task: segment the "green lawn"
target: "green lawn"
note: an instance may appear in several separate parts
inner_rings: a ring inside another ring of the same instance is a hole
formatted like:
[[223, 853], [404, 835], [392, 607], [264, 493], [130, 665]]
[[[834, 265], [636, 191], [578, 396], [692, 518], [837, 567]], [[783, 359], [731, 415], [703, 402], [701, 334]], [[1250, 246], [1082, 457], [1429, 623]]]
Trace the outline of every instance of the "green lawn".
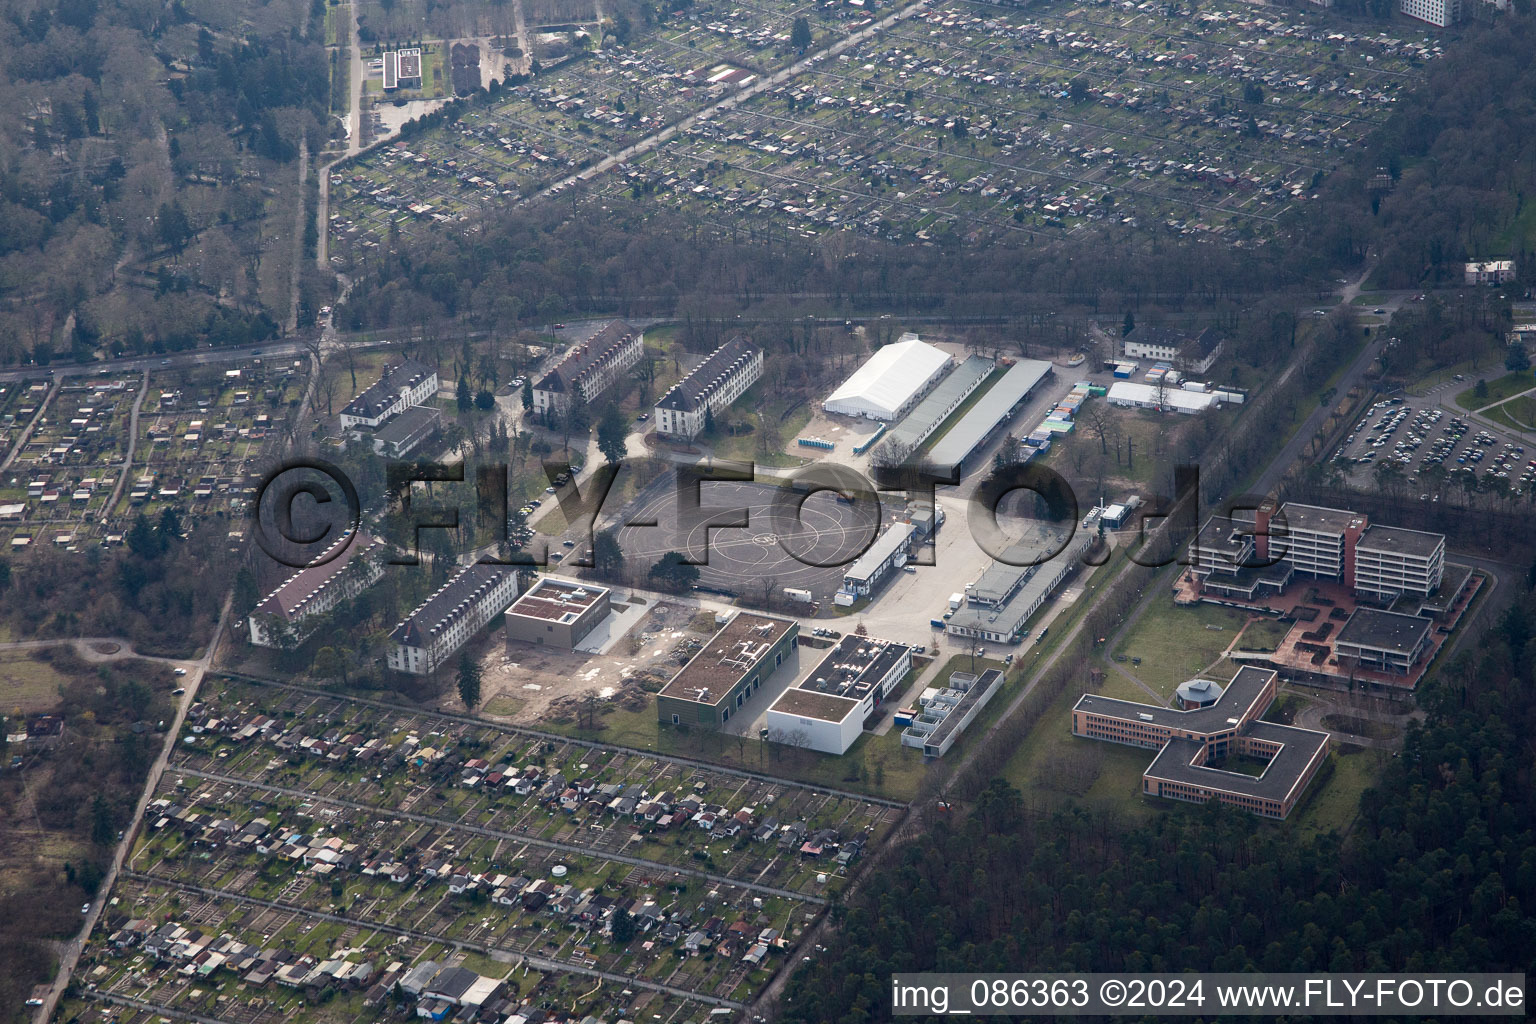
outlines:
[[[1094, 741], [1071, 735], [1071, 708], [1080, 695], [1077, 689], [1069, 687], [1048, 709], [1002, 771], [1004, 777], [1026, 795], [1026, 800], [1044, 811], [1060, 810], [1075, 803], [1111, 814], [1113, 819], [1128, 826], [1148, 821], [1156, 811], [1156, 804], [1140, 796], [1141, 776], [1157, 752], [1151, 750]], [[1145, 699], [1145, 694], [1121, 680], [1115, 684], [1113, 672], [1107, 674], [1105, 692], [1124, 689], [1112, 695]]]
[[866, 733], [841, 757], [702, 729], [683, 729], [659, 723], [653, 704], [638, 711], [609, 710], [602, 715], [595, 730], [582, 729], [575, 723], [541, 723], [543, 728], [577, 737], [714, 762], [751, 771], [759, 771], [824, 786], [863, 792], [899, 800], [909, 800], [915, 793], [924, 770], [920, 750], [901, 747], [899, 730], [893, 729], [883, 736]]
[[[733, 422], [751, 423], [754, 428], [748, 433], [729, 435], [722, 428], [712, 437], [701, 439], [701, 443], [708, 445], [717, 458], [745, 461], [772, 467], [790, 467], [802, 465], [807, 461], [807, 456], [794, 454], [796, 439], [811, 419], [812, 409], [809, 402], [776, 397], [770, 398], [763, 393], [767, 386], [761, 382], [748, 389], [735, 404], [730, 417]], [[768, 451], [764, 451], [762, 433], [765, 424], [770, 434]]]
[[1242, 633], [1237, 646], [1237, 650], [1268, 652], [1275, 650], [1291, 629], [1292, 624], [1269, 618], [1263, 618], [1252, 621]]
[[1314, 781], [1301, 807], [1294, 811], [1291, 821], [1294, 827], [1303, 832], [1322, 834], [1332, 831], [1342, 834], [1348, 830], [1358, 815], [1360, 797], [1364, 791], [1376, 782], [1390, 755], [1386, 752], [1367, 748], [1348, 747], [1351, 752], [1343, 752], [1336, 746], [1329, 759], [1333, 771], [1323, 782]]
[[1536, 430], [1536, 398], [1524, 394], [1509, 400], [1490, 411], [1517, 429], [1528, 430]]
[[[1122, 666], [1165, 697], [1171, 697], [1178, 684], [1201, 673], [1219, 657], [1250, 617], [1239, 611], [1204, 604], [1192, 607], [1178, 607], [1164, 588], [1155, 590], [1134, 629], [1120, 641], [1113, 653]], [[1140, 657], [1142, 664], [1132, 665], [1132, 659]]]
[[1486, 381], [1486, 395], [1479, 395], [1476, 384], [1458, 393], [1454, 400], [1455, 404], [1464, 410], [1471, 411], [1505, 400], [1536, 386], [1536, 380], [1530, 372], [1524, 373], [1510, 373], [1498, 378]]
[[60, 702], [59, 688], [68, 680], [47, 663], [34, 658], [30, 652], [22, 651], [0, 652], [0, 677], [5, 683], [0, 713], [7, 715], [45, 712], [54, 709]]

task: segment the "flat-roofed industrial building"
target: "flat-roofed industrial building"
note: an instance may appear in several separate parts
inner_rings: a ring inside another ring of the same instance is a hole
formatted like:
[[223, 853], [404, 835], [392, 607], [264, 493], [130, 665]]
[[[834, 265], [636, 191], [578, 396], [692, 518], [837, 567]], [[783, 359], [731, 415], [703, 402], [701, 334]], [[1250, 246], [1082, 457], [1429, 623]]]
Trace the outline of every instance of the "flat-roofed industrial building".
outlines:
[[779, 667], [792, 656], [800, 625], [794, 621], [739, 611], [729, 622], [704, 644], [657, 695], [658, 720], [664, 724], [720, 728], [744, 707]]
[[544, 576], [512, 603], [505, 614], [508, 640], [573, 649], [610, 613], [610, 591], [604, 587]]
[[766, 722], [770, 740], [841, 756], [855, 742], [888, 693], [901, 682], [911, 667], [912, 649], [904, 644], [851, 633], [845, 636], [799, 684], [786, 690], [767, 711]]

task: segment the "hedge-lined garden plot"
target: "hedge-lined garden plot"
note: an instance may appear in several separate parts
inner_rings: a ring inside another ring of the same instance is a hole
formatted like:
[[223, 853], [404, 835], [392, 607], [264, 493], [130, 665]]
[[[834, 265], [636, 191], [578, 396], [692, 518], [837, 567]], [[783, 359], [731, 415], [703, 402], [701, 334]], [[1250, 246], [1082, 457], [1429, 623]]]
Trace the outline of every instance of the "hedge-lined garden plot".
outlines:
[[15, 441], [41, 408], [32, 436], [18, 450], [0, 489], [0, 540], [13, 550], [21, 550], [38, 543], [73, 549], [100, 538], [108, 500], [122, 473], [129, 441], [131, 413], [143, 379], [142, 374], [122, 374], [62, 383], [45, 409], [41, 406], [50, 391], [46, 383], [8, 385], [8, 393], [0, 397], [5, 416], [15, 416]]
[[[281, 986], [244, 977], [223, 961], [155, 952], [156, 945], [120, 932], [133, 919], [172, 922], [209, 934], [338, 965], [421, 960], [454, 946], [483, 953], [476, 967], [524, 959], [540, 973], [519, 994], [557, 992], [573, 978], [594, 992], [591, 970], [622, 978], [650, 1011], [679, 1011], [694, 996], [743, 1003], [781, 966], [785, 949], [825, 907], [864, 845], [884, 839], [894, 808], [761, 778], [283, 686], [216, 677], [204, 683], [116, 890], [121, 910], [108, 916], [86, 955], [97, 991], [125, 994], [174, 1010], [200, 1006], [209, 991], [258, 994], [285, 1020], [308, 1014]], [[369, 986], [337, 984], [320, 1005], [339, 1003], [356, 1019]]]
[[270, 445], [277, 445], [291, 405], [302, 395], [306, 377], [302, 361], [253, 359], [237, 365], [220, 365], [154, 373], [139, 416], [139, 434], [130, 478], [113, 513], [124, 519], [142, 512], [153, 517], [170, 504], [190, 515], [237, 515], [243, 512], [260, 470], [260, 455]]
[[[596, 182], [601, 202], [668, 203], [712, 223], [759, 229], [769, 224], [808, 236], [849, 228], [895, 241], [968, 240], [1116, 223], [1132, 229], [1211, 235], [1238, 244], [1260, 244], [1288, 209], [1307, 201], [1319, 176], [1386, 116], [1441, 48], [1426, 40], [1342, 32], [1323, 14], [1248, 9], [1177, 11], [1149, 3], [1058, 5], [1018, 10], [947, 0], [810, 67], [739, 107], [718, 113]], [[392, 218], [408, 233], [417, 218], [450, 218], [508, 198], [521, 198], [770, 74], [798, 55], [780, 40], [785, 22], [803, 14], [813, 23], [814, 50], [889, 11], [847, 8], [837, 14], [737, 5], [728, 12], [696, 9], [623, 47], [612, 43], [510, 92], [499, 104], [411, 143], [410, 158], [381, 156], [356, 168], [336, 226], [366, 249], [381, 239]]]

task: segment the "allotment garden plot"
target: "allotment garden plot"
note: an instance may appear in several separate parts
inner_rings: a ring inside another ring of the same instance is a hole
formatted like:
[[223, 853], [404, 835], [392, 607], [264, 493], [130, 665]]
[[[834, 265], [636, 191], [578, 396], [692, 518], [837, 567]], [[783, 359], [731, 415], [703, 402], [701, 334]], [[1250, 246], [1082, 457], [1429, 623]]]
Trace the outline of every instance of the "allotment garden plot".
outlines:
[[[285, 921], [325, 928], [339, 922], [356, 946], [378, 929], [390, 943], [447, 943], [526, 960], [558, 982], [563, 972], [606, 972], [665, 998], [690, 994], [739, 1002], [767, 981], [790, 943], [842, 887], [848, 866], [869, 843], [882, 841], [899, 810], [891, 805], [668, 759], [281, 685], [218, 677], [205, 682], [132, 854], [122, 892], [143, 903], [169, 900], [217, 908], [209, 925], [256, 930], [251, 914], [265, 914], [256, 941], [267, 942]], [[118, 958], [98, 948], [111, 984], [132, 984]], [[634, 937], [614, 937], [611, 922], [617, 904], [633, 917]]]
[[625, 175], [606, 183], [608, 196], [657, 195], [719, 221], [739, 212], [776, 220], [809, 234], [850, 225], [895, 239], [931, 237], [937, 231], [1005, 233], [1107, 220], [1244, 237], [1263, 231], [1293, 204], [1306, 201], [1317, 175], [1334, 167], [1340, 152], [1381, 122], [1436, 49], [1395, 39], [1348, 37], [1307, 23], [1237, 11], [1174, 17], [1112, 6], [1035, 8], [1017, 13], [954, 0], [929, 9], [728, 112], [692, 126], [682, 137], [634, 162]]
[[[122, 374], [69, 380], [54, 388], [46, 383], [10, 383], [0, 398], [15, 452], [0, 488], [0, 536], [11, 550], [46, 544], [73, 550], [100, 537], [107, 504], [124, 471], [133, 405], [141, 388], [143, 374]], [[28, 424], [33, 428], [24, 445], [19, 442]]]
[[121, 516], [142, 512], [153, 516], [169, 504], [194, 515], [242, 512], [260, 474], [260, 457], [267, 444], [278, 439], [292, 403], [303, 393], [304, 377], [301, 368], [285, 360], [265, 364], [258, 359], [235, 365], [205, 366], [183, 371], [154, 373], [139, 416], [139, 434], [130, 478], [114, 512]]

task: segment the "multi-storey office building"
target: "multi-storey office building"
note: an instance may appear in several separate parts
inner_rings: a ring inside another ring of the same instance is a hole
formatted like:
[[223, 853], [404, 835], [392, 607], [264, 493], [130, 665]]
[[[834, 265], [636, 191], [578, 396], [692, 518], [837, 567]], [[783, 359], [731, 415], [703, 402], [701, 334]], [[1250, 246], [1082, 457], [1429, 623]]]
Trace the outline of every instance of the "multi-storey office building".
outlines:
[[[1266, 817], [1286, 818], [1328, 755], [1330, 736], [1326, 733], [1259, 721], [1276, 696], [1277, 672], [1245, 665], [1214, 701], [1185, 711], [1086, 694], [1073, 707], [1073, 735], [1160, 751], [1143, 774], [1143, 794], [1198, 803], [1214, 799]], [[1266, 768], [1257, 776], [1220, 766], [1231, 756], [1267, 760]]]

